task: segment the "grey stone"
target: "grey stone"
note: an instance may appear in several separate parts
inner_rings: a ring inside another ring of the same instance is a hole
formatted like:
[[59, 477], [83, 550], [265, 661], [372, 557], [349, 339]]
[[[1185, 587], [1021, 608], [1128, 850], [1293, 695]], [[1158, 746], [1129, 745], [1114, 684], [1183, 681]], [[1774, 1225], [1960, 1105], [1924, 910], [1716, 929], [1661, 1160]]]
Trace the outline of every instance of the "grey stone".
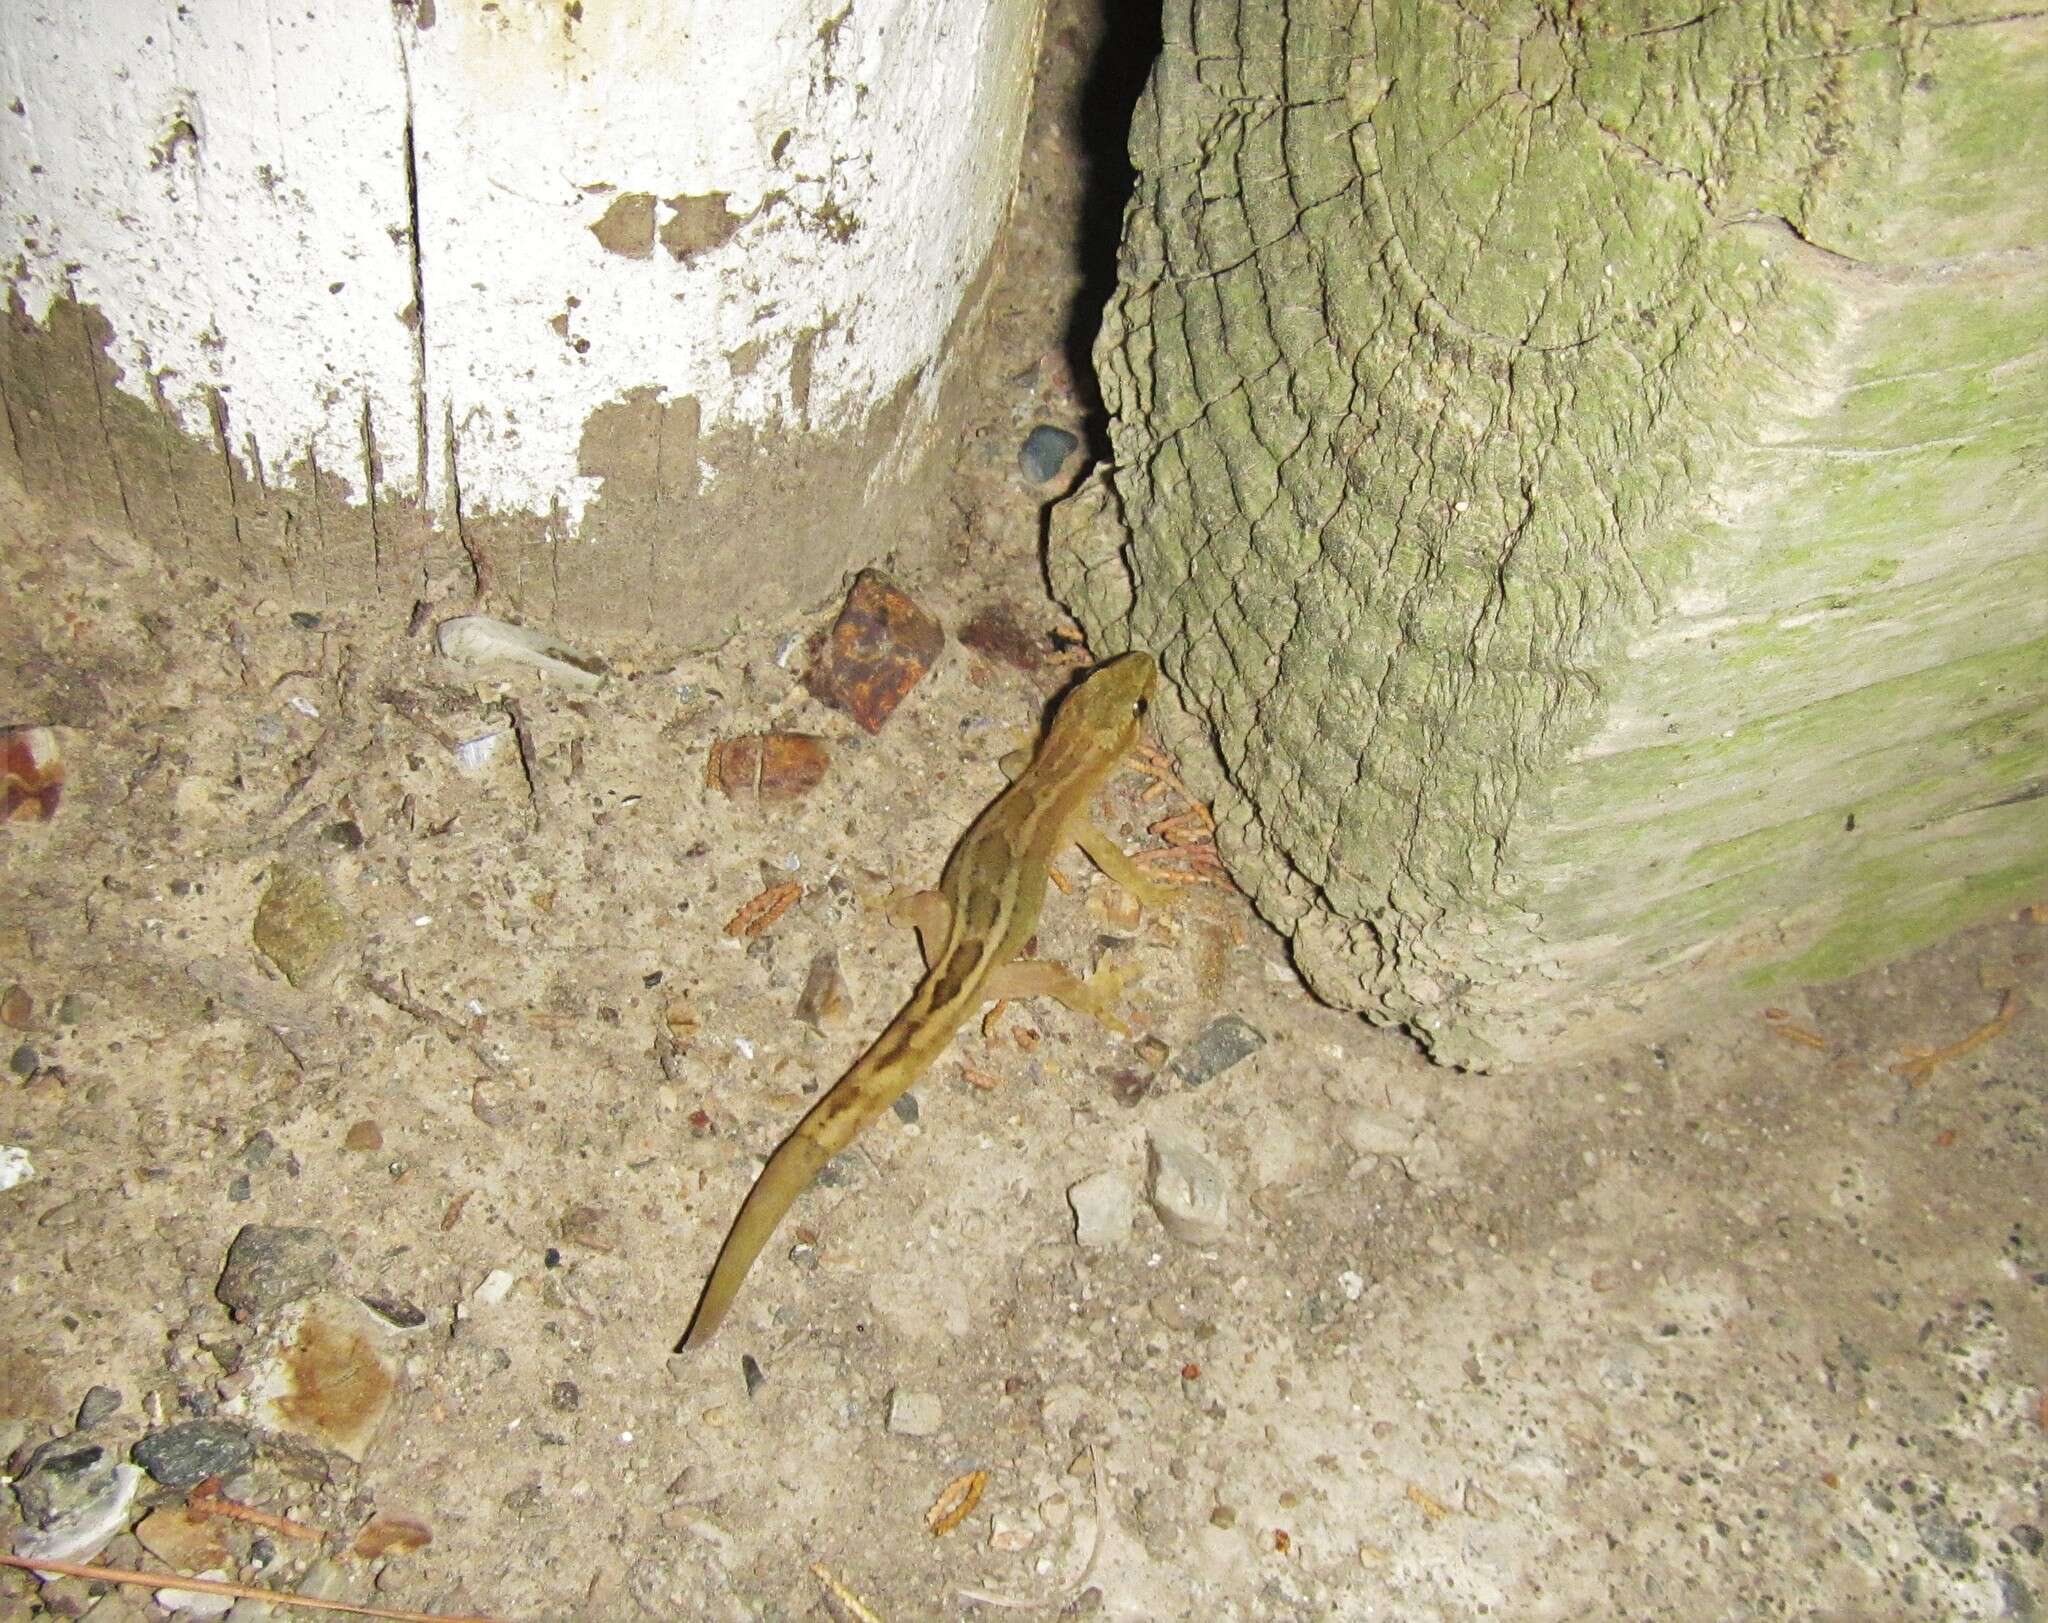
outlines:
[[323, 1288], [340, 1263], [338, 1253], [327, 1233], [316, 1228], [250, 1224], [241, 1229], [232, 1243], [215, 1294], [241, 1320], [270, 1314]]
[[15, 1540], [15, 1553], [30, 1558], [69, 1560], [92, 1556], [123, 1528], [143, 1475], [133, 1466], [117, 1460], [111, 1450], [73, 1434], [45, 1443], [33, 1453], [12, 1486], [28, 1530]]
[[255, 1446], [243, 1427], [217, 1420], [194, 1420], [175, 1424], [141, 1438], [132, 1448], [132, 1457], [155, 1481], [171, 1488], [188, 1488], [210, 1476], [228, 1477], [245, 1468], [254, 1459]]
[[1236, 1015], [1225, 1015], [1214, 1020], [1175, 1057], [1171, 1067], [1191, 1088], [1203, 1085], [1263, 1047], [1267, 1040], [1265, 1035]]
[[46, 1442], [35, 1450], [13, 1487], [24, 1519], [39, 1529], [48, 1529], [102, 1492], [111, 1479], [116, 1460], [108, 1448], [72, 1433]]
[[76, 1426], [79, 1431], [90, 1430], [115, 1413], [123, 1402], [122, 1394], [110, 1387], [95, 1385], [89, 1389], [81, 1403], [76, 1418]]
[[1148, 1141], [1147, 1198], [1170, 1236], [1184, 1244], [1203, 1245], [1223, 1240], [1229, 1230], [1227, 1185], [1220, 1168], [1191, 1142], [1171, 1133], [1153, 1132]]
[[1108, 1248], [1124, 1243], [1130, 1238], [1135, 1214], [1135, 1192], [1125, 1178], [1115, 1172], [1103, 1171], [1078, 1181], [1067, 1190], [1067, 1197], [1074, 1214], [1076, 1243], [1086, 1249]]
[[943, 1413], [941, 1401], [935, 1394], [898, 1390], [890, 1392], [887, 1415], [887, 1428], [892, 1434], [921, 1438], [933, 1435], [941, 1428]]
[[1019, 451], [1019, 471], [1026, 484], [1043, 485], [1055, 478], [1079, 443], [1078, 437], [1068, 431], [1049, 424], [1042, 424], [1032, 428]]

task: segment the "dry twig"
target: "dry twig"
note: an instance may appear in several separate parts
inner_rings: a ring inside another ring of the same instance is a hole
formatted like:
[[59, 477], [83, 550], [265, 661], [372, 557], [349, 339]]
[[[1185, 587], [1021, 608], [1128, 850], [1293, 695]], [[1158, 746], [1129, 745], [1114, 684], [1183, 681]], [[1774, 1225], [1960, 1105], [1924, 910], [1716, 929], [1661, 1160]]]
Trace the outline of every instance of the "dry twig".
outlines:
[[1963, 1055], [2002, 1033], [2028, 1005], [2016, 988], [2008, 988], [2004, 992], [1998, 1012], [1987, 1022], [1955, 1042], [1936, 1048], [1909, 1048], [1904, 1059], [1890, 1068], [1892, 1074], [1902, 1077], [1917, 1088], [1929, 1082], [1938, 1066]]
[[324, 1537], [320, 1530], [279, 1515], [242, 1504], [224, 1496], [221, 1477], [209, 1476], [193, 1487], [188, 1494], [187, 1508], [197, 1515], [241, 1521], [273, 1531], [284, 1536], [318, 1542]]
[[725, 925], [725, 934], [732, 937], [751, 939], [759, 936], [774, 924], [802, 895], [802, 885], [791, 880], [765, 889], [742, 906]]
[[169, 1589], [259, 1600], [275, 1605], [389, 1620], [393, 1623], [499, 1623], [483, 1614], [428, 1613], [324, 1599], [229, 1582], [171, 1573], [149, 1573], [129, 1569], [0, 1554], [0, 1564], [39, 1574], [52, 1573], [62, 1576], [156, 1590]]

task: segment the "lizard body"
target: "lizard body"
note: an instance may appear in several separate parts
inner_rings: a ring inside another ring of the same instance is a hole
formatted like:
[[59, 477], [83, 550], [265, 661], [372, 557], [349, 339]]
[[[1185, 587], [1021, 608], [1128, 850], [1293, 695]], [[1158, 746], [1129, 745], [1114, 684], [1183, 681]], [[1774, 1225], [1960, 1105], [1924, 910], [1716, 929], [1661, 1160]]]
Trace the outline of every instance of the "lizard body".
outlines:
[[819, 1171], [929, 1068], [968, 1019], [991, 997], [1046, 992], [1101, 1018], [1103, 995], [1050, 965], [1015, 962], [1037, 928], [1053, 859], [1068, 841], [1078, 841], [1114, 880], [1151, 901], [1159, 896], [1115, 847], [1087, 827], [1088, 807], [1138, 737], [1140, 709], [1157, 683], [1152, 657], [1133, 651], [1099, 665], [1063, 699], [1027, 767], [972, 823], [946, 862], [938, 893], [945, 917], [924, 935], [928, 969], [907, 1004], [772, 1155], [746, 1198], [716, 1261], [682, 1346], [701, 1345], [722, 1322], [748, 1270], [790, 1207]]

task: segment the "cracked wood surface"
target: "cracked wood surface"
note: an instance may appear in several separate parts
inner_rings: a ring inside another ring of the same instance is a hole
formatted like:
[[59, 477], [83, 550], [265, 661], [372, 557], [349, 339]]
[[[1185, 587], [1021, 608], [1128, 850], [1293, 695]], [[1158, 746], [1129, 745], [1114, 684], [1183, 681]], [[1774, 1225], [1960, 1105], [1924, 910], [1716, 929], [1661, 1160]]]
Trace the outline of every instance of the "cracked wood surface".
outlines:
[[2048, 534], [2041, 519], [2048, 165], [2048, 18], [1876, 7], [1548, 8], [1344, 7], [1317, 0], [1177, 0], [1132, 140], [1140, 182], [1126, 221], [1121, 283], [1096, 352], [1113, 418], [1114, 478], [1055, 525], [1054, 582], [1105, 645], [1154, 649], [1186, 705], [1181, 741], [1211, 754], [1206, 780], [1234, 868], [1324, 997], [1420, 1032], [1438, 1058], [1479, 1067], [1602, 1042], [1663, 1006], [1860, 968], [2028, 894], [2048, 873], [2039, 801], [1990, 795], [2048, 777]]

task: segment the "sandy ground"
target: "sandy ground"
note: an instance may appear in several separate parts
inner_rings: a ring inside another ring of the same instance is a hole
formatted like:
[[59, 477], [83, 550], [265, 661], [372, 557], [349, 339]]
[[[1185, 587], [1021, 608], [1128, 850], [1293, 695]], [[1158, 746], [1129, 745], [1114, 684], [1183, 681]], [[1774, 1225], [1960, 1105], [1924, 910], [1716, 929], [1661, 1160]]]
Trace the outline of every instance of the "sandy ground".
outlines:
[[[77, 1440], [110, 1462], [182, 1421], [213, 1417], [255, 1446], [226, 1472], [228, 1497], [316, 1532], [193, 1517], [116, 1533], [101, 1559], [160, 1572], [182, 1553], [241, 1580], [396, 1608], [516, 1619], [991, 1617], [1008, 1601], [1111, 1618], [2024, 1618], [2048, 1608], [2048, 1258], [2044, 926], [2023, 915], [1881, 973], [1568, 1068], [1481, 1079], [1431, 1068], [1407, 1041], [1310, 1001], [1240, 897], [1214, 885], [1140, 918], [1076, 855], [1039, 936], [1046, 957], [1130, 972], [1127, 1039], [1051, 1005], [1014, 1005], [955, 1049], [800, 1205], [708, 1349], [672, 1355], [717, 1245], [762, 1157], [908, 994], [919, 959], [878, 907], [892, 885], [926, 885], [1071, 666], [1017, 667], [955, 643], [876, 738], [803, 691], [804, 643], [837, 605], [669, 667], [625, 664], [594, 695], [453, 666], [422, 631], [318, 603], [251, 601], [2, 495], [0, 722], [57, 722], [70, 781], [55, 820], [0, 827], [0, 992], [9, 987], [0, 1137], [34, 1172], [0, 1196], [0, 1454], [19, 1475], [100, 1385], [121, 1401]], [[1037, 577], [1038, 495], [1014, 473], [1025, 429], [1082, 415], [1057, 358], [1074, 272], [1075, 108], [1088, 30], [1060, 23], [977, 420], [962, 423], [951, 554], [899, 561], [898, 580], [951, 629], [1000, 604], [1046, 656], [1062, 623]], [[732, 799], [705, 783], [713, 741], [773, 726], [822, 736], [832, 757], [824, 784], [795, 802]], [[324, 970], [294, 990], [251, 944], [259, 901], [285, 870], [318, 873], [347, 928]], [[233, 1316], [216, 1291], [244, 1225], [302, 1226], [328, 1253]], [[1200, 1154], [1222, 1186], [1219, 1232], [1174, 1239], [1146, 1196], [1155, 1145]], [[149, 1592], [3, 1574], [0, 1616], [162, 1617]], [[353, 1365], [296, 1366], [294, 1293], [354, 1326]], [[1183, 803], [1127, 773], [1102, 809], [1129, 848]], [[1257, 1033], [1256, 1051], [1196, 1085], [1191, 1047], [1226, 1016]], [[796, 1010], [814, 960], [836, 950], [845, 1006], [813, 1027]], [[725, 928], [751, 897], [794, 882], [802, 897], [751, 940]], [[1069, 1190], [1100, 1174], [1108, 1236], [1080, 1244]], [[1996, 1023], [2010, 1023], [1916, 1078], [1900, 1062]], [[360, 1461], [310, 1442], [338, 1397]], [[928, 1514], [964, 1477], [980, 1498], [938, 1535]], [[268, 1379], [350, 1385], [271, 1406]], [[146, 1480], [122, 1525], [186, 1495]], [[466, 609], [465, 582], [427, 583], [437, 616]], [[362, 1364], [392, 1373], [390, 1402], [361, 1401]], [[374, 1520], [431, 1534], [361, 1545]]]

